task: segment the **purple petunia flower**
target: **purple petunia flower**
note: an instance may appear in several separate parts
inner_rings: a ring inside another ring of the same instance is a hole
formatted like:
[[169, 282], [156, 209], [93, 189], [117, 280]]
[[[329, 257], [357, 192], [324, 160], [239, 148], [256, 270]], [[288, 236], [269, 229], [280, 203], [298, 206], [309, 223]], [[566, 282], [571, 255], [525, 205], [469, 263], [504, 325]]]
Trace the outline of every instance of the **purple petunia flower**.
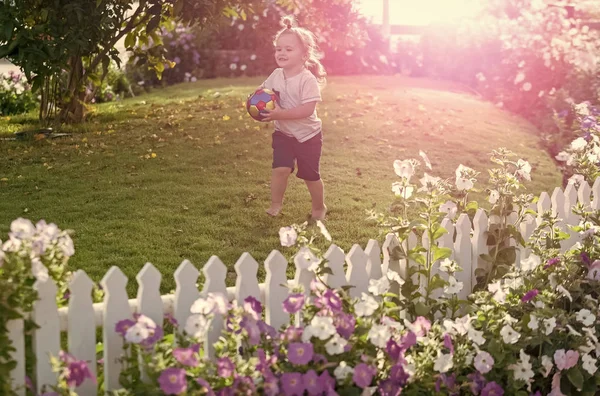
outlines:
[[401, 389], [401, 387], [393, 381], [391, 379], [387, 379], [380, 382], [378, 388], [378, 394], [382, 396], [396, 396], [400, 395]]
[[301, 293], [298, 293], [289, 295], [283, 302], [283, 307], [285, 312], [290, 314], [294, 314], [301, 310], [304, 305], [305, 299], [305, 295]]
[[536, 297], [539, 293], [540, 292], [536, 289], [531, 289], [533, 290], [529, 290], [521, 299], [522, 303], [526, 303], [530, 301]]
[[289, 326], [280, 336], [282, 341], [286, 341], [291, 342], [297, 341], [301, 339], [303, 332], [303, 328], [299, 327]]
[[336, 293], [336, 292], [328, 288], [324, 293], [317, 298], [314, 303], [318, 308], [323, 309], [328, 309], [335, 313], [340, 312], [342, 307], [342, 302], [340, 298]]
[[482, 388], [481, 396], [502, 396], [504, 395], [504, 391], [502, 387], [498, 384], [496, 382], [492, 381], [492, 382], [487, 383], [483, 389]]
[[224, 357], [217, 359], [217, 372], [220, 377], [227, 378], [231, 377], [234, 373], [235, 368], [232, 361], [227, 357]]
[[288, 396], [303, 395], [305, 388], [302, 378], [302, 373], [283, 373], [281, 377], [281, 386], [285, 395]]
[[307, 392], [311, 395], [322, 395], [323, 391], [322, 385], [317, 374], [314, 370], [310, 370], [301, 377], [305, 385]]
[[257, 355], [259, 359], [259, 363], [256, 367], [256, 368], [259, 372], [264, 373], [268, 371], [272, 365], [276, 363], [278, 359], [274, 355], [267, 359], [265, 351], [261, 348], [260, 347], [257, 351]]
[[202, 378], [199, 378], [195, 381], [201, 386], [201, 390], [203, 390], [206, 394], [206, 396], [215, 396], [215, 394], [210, 385], [206, 380]]
[[449, 376], [444, 373], [439, 375], [435, 385], [436, 392], [440, 392], [442, 388], [441, 387], [442, 383], [444, 385], [446, 392], [443, 393], [453, 396], [458, 395], [458, 390], [456, 386], [456, 373]]
[[315, 363], [320, 364], [327, 364], [328, 362], [327, 358], [324, 355], [320, 354], [314, 354], [312, 361]]
[[319, 377], [320, 385], [321, 383], [321, 388], [325, 391], [334, 390], [335, 388], [336, 382], [335, 377], [334, 379], [326, 369], [325, 371], [323, 371]]
[[353, 379], [354, 383], [359, 387], [364, 389], [370, 385], [372, 381], [373, 377], [376, 372], [374, 368], [364, 363], [360, 363], [354, 368]]
[[255, 320], [259, 319], [262, 313], [263, 308], [261, 302], [259, 301], [255, 298], [251, 296], [248, 296], [244, 301], [244, 310], [252, 316]]
[[261, 334], [257, 321], [251, 317], [245, 316], [240, 323], [241, 328], [246, 331], [248, 338], [248, 343], [251, 345], [256, 345], [260, 342], [260, 338]]
[[135, 325], [136, 323], [135, 321], [128, 319], [118, 321], [115, 327], [115, 332], [119, 334], [124, 338], [126, 334], [128, 329]]
[[336, 329], [339, 335], [348, 340], [355, 330], [356, 322], [354, 315], [342, 313], [336, 317], [335, 322]]
[[90, 371], [88, 366], [86, 362], [82, 360], [75, 360], [77, 361], [70, 362], [67, 367], [67, 372], [66, 379], [68, 387], [79, 387], [85, 380], [89, 378], [94, 382], [96, 382], [96, 378], [94, 376]]
[[467, 375], [467, 379], [468, 378], [470, 382], [469, 384], [471, 392], [475, 395], [479, 395], [482, 390], [486, 384], [486, 380], [484, 376], [478, 371], [476, 371], [472, 373]]
[[261, 333], [266, 335], [272, 339], [273, 339], [277, 336], [277, 332], [275, 328], [274, 327], [267, 324], [263, 321], [258, 319], [257, 324], [258, 328]]
[[414, 331], [417, 337], [421, 337], [425, 336], [430, 329], [431, 327], [431, 322], [426, 318], [422, 316], [418, 316], [412, 324], [413, 328], [412, 330]]
[[235, 395], [252, 395], [256, 394], [256, 388], [254, 383], [251, 377], [245, 376], [236, 376], [236, 377], [232, 386]]
[[175, 327], [178, 327], [178, 322], [172, 314], [168, 313], [167, 312], [164, 316], [164, 317], [167, 321], [169, 323]]
[[301, 365], [305, 365], [309, 363], [313, 357], [314, 351], [312, 343], [290, 343], [288, 346], [288, 359], [292, 364]]
[[589, 267], [591, 264], [591, 260], [589, 256], [586, 252], [581, 252], [580, 255], [581, 260], [585, 265]]
[[167, 395], [177, 395], [182, 393], [186, 391], [187, 389], [186, 373], [184, 369], [176, 368], [168, 368], [163, 370], [161, 374], [158, 379], [159, 384], [162, 391]]
[[396, 362], [399, 360], [402, 353], [403, 352], [400, 346], [391, 338], [387, 341], [386, 347], [386, 351], [392, 360], [392, 361]]
[[407, 333], [402, 336], [400, 344], [401, 349], [404, 351], [408, 350], [412, 346], [416, 345], [417, 341], [417, 335], [412, 331], [408, 331]]
[[175, 348], [173, 351], [173, 355], [178, 362], [186, 366], [194, 367], [198, 366], [199, 362], [196, 356], [196, 351], [192, 348]]
[[544, 265], [543, 269], [547, 269], [561, 262], [559, 257], [555, 257], [551, 259], [547, 261], [548, 262]]
[[444, 347], [448, 348], [451, 354], [454, 354], [454, 347], [452, 342], [452, 338], [450, 334], [448, 333], [447, 332], [444, 336], [444, 343], [443, 341]]
[[272, 375], [265, 376], [265, 379], [263, 385], [263, 391], [266, 396], [276, 396], [280, 395], [280, 388], [278, 382], [279, 382], [277, 378], [273, 375], [271, 374]]
[[142, 346], [148, 349], [154, 346], [157, 342], [163, 338], [164, 332], [162, 328], [163, 327], [157, 327], [153, 329], [149, 329], [149, 331], [150, 335], [139, 344]]
[[393, 366], [392, 367], [390, 371], [390, 379], [395, 383], [402, 387], [406, 385], [410, 376], [404, 369], [404, 368], [403, 364], [397, 364]]

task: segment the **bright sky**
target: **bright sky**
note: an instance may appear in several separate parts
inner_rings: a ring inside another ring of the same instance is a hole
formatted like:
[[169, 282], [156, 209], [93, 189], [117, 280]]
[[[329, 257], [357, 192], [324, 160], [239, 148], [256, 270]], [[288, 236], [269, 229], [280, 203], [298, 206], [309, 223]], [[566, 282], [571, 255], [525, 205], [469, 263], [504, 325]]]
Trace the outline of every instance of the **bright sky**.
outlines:
[[[389, 0], [390, 20], [390, 24], [407, 25], [426, 25], [432, 22], [441, 20], [446, 21], [463, 17], [475, 14], [478, 9], [485, 0]], [[383, 12], [383, 0], [356, 0], [357, 8], [368, 18], [372, 18], [373, 23], [381, 25]]]

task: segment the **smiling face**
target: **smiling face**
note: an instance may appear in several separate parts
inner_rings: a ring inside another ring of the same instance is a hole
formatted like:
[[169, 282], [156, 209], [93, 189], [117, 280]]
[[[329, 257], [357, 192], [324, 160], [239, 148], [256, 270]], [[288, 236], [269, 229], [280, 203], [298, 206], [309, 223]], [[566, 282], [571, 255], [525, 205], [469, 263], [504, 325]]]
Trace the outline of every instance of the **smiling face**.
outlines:
[[275, 48], [275, 58], [278, 66], [287, 70], [293, 70], [304, 65], [306, 55], [300, 40], [295, 34], [289, 33], [282, 33], [277, 40]]

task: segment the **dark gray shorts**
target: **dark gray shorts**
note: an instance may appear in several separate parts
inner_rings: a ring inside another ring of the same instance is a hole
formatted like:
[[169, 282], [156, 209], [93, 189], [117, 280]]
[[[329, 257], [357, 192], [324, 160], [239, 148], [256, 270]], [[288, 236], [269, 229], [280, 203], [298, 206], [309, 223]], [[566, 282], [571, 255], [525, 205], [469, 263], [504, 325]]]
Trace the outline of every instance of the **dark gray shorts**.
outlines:
[[322, 131], [315, 136], [306, 141], [301, 143], [293, 137], [288, 136], [279, 131], [275, 131], [272, 135], [273, 161], [272, 168], [289, 167], [293, 173], [296, 162], [298, 167], [297, 177], [309, 181], [315, 181], [320, 180], [319, 168], [322, 146]]

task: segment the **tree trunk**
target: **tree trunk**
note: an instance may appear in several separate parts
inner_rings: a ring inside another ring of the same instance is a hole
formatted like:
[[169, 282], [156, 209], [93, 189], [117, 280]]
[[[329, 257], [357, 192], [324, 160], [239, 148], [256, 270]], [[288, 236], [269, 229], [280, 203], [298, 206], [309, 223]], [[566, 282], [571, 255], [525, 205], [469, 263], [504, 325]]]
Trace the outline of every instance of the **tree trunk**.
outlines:
[[63, 123], [82, 123], [85, 119], [85, 90], [82, 90], [84, 81], [85, 83], [83, 64], [81, 57], [73, 56], [69, 61], [71, 69], [69, 75], [68, 88], [67, 86], [68, 97], [67, 102], [63, 104], [59, 117], [58, 122]]

